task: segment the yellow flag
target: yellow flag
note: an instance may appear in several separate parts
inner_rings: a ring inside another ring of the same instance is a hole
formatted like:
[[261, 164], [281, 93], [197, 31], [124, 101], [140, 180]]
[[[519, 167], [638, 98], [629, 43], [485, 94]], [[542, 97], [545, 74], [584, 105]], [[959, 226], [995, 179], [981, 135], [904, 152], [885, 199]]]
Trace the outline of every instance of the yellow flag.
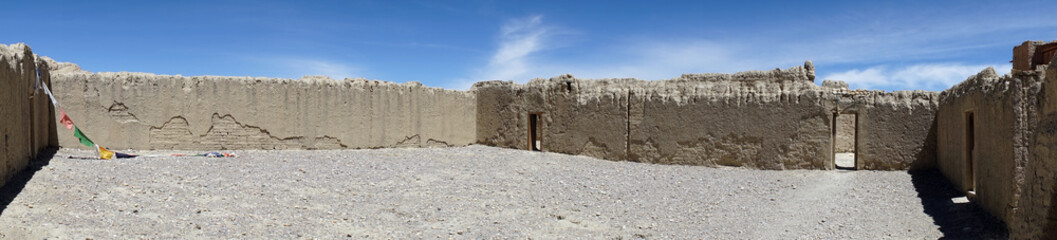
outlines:
[[115, 154], [115, 153], [107, 149], [100, 146], [98, 147], [99, 151], [101, 160], [102, 159], [109, 160], [113, 158]]

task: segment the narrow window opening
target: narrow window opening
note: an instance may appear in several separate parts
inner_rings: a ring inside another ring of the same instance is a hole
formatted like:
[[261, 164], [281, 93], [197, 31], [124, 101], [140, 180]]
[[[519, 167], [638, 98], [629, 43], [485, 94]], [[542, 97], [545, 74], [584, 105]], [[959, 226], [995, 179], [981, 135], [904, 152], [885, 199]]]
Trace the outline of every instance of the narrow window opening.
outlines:
[[834, 163], [836, 169], [851, 170], [857, 169], [857, 160], [858, 120], [857, 114], [844, 114], [834, 113], [834, 125], [833, 129], [834, 139]]
[[540, 130], [541, 130], [540, 113], [529, 113], [528, 135], [529, 137], [528, 142], [529, 146], [528, 149], [532, 151], [542, 151], [542, 146]]
[[966, 188], [967, 192], [970, 196], [975, 194], [976, 175], [975, 152], [975, 119], [973, 111], [965, 112], [965, 149], [966, 179]]

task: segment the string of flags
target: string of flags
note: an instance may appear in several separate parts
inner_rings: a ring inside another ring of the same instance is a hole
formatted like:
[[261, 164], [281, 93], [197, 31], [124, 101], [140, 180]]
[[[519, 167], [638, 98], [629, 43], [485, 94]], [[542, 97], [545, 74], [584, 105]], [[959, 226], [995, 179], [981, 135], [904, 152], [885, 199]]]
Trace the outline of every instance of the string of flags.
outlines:
[[49, 87], [41, 81], [41, 74], [38, 66], [36, 73], [36, 89], [42, 89], [48, 96], [54, 108], [55, 109], [59, 110], [60, 116], [59, 122], [66, 128], [70, 130], [74, 130], [74, 136], [78, 138], [81, 144], [95, 149], [99, 155], [101, 159], [109, 160], [115, 158], [132, 158], [137, 156], [135, 155], [115, 152], [98, 145], [91, 140], [76, 126], [72, 120], [59, 105]]
[[[59, 123], [69, 130], [73, 130], [74, 136], [79, 139], [80, 143], [86, 146], [91, 147], [96, 150], [101, 159], [109, 160], [115, 158], [132, 158], [137, 157], [137, 155], [115, 152], [101, 146], [95, 143], [76, 126], [71, 118], [67, 115], [62, 107], [60, 107], [49, 87], [41, 81], [41, 73], [38, 68], [36, 72], [36, 76], [35, 89], [44, 91], [49, 98], [54, 108], [58, 110], [60, 116]], [[189, 155], [185, 154], [172, 154], [173, 157], [184, 157], [186, 156], [201, 157], [226, 158], [237, 157], [232, 153], [209, 152], [207, 153]]]

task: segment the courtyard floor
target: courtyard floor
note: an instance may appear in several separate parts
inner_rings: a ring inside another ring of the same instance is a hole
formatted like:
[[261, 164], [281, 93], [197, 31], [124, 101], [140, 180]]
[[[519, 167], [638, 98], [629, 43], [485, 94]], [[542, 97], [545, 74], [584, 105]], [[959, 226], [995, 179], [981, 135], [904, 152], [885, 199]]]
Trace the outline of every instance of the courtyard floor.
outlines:
[[477, 239], [481, 238], [588, 239], [782, 239], [975, 238], [1005, 238], [1004, 225], [980, 211], [974, 204], [956, 200], [959, 195], [938, 172], [818, 170], [777, 171], [649, 164], [600, 160], [586, 157], [475, 146], [451, 148], [340, 150], [235, 151], [237, 158], [170, 157], [168, 152], [136, 152], [146, 157], [106, 161], [85, 159], [95, 152], [63, 148], [39, 159], [0, 190], [0, 239], [56, 238], [69, 239], [188, 238], [310, 238]]

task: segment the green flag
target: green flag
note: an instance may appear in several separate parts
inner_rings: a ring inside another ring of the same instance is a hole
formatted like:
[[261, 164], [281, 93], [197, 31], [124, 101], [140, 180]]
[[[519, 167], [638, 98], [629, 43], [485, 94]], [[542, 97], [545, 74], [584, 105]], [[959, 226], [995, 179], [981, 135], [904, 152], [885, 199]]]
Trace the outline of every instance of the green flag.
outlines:
[[94, 142], [93, 142], [86, 136], [75, 126], [75, 131], [74, 133], [75, 137], [79, 138], [81, 143], [85, 145], [90, 147], [95, 146]]

